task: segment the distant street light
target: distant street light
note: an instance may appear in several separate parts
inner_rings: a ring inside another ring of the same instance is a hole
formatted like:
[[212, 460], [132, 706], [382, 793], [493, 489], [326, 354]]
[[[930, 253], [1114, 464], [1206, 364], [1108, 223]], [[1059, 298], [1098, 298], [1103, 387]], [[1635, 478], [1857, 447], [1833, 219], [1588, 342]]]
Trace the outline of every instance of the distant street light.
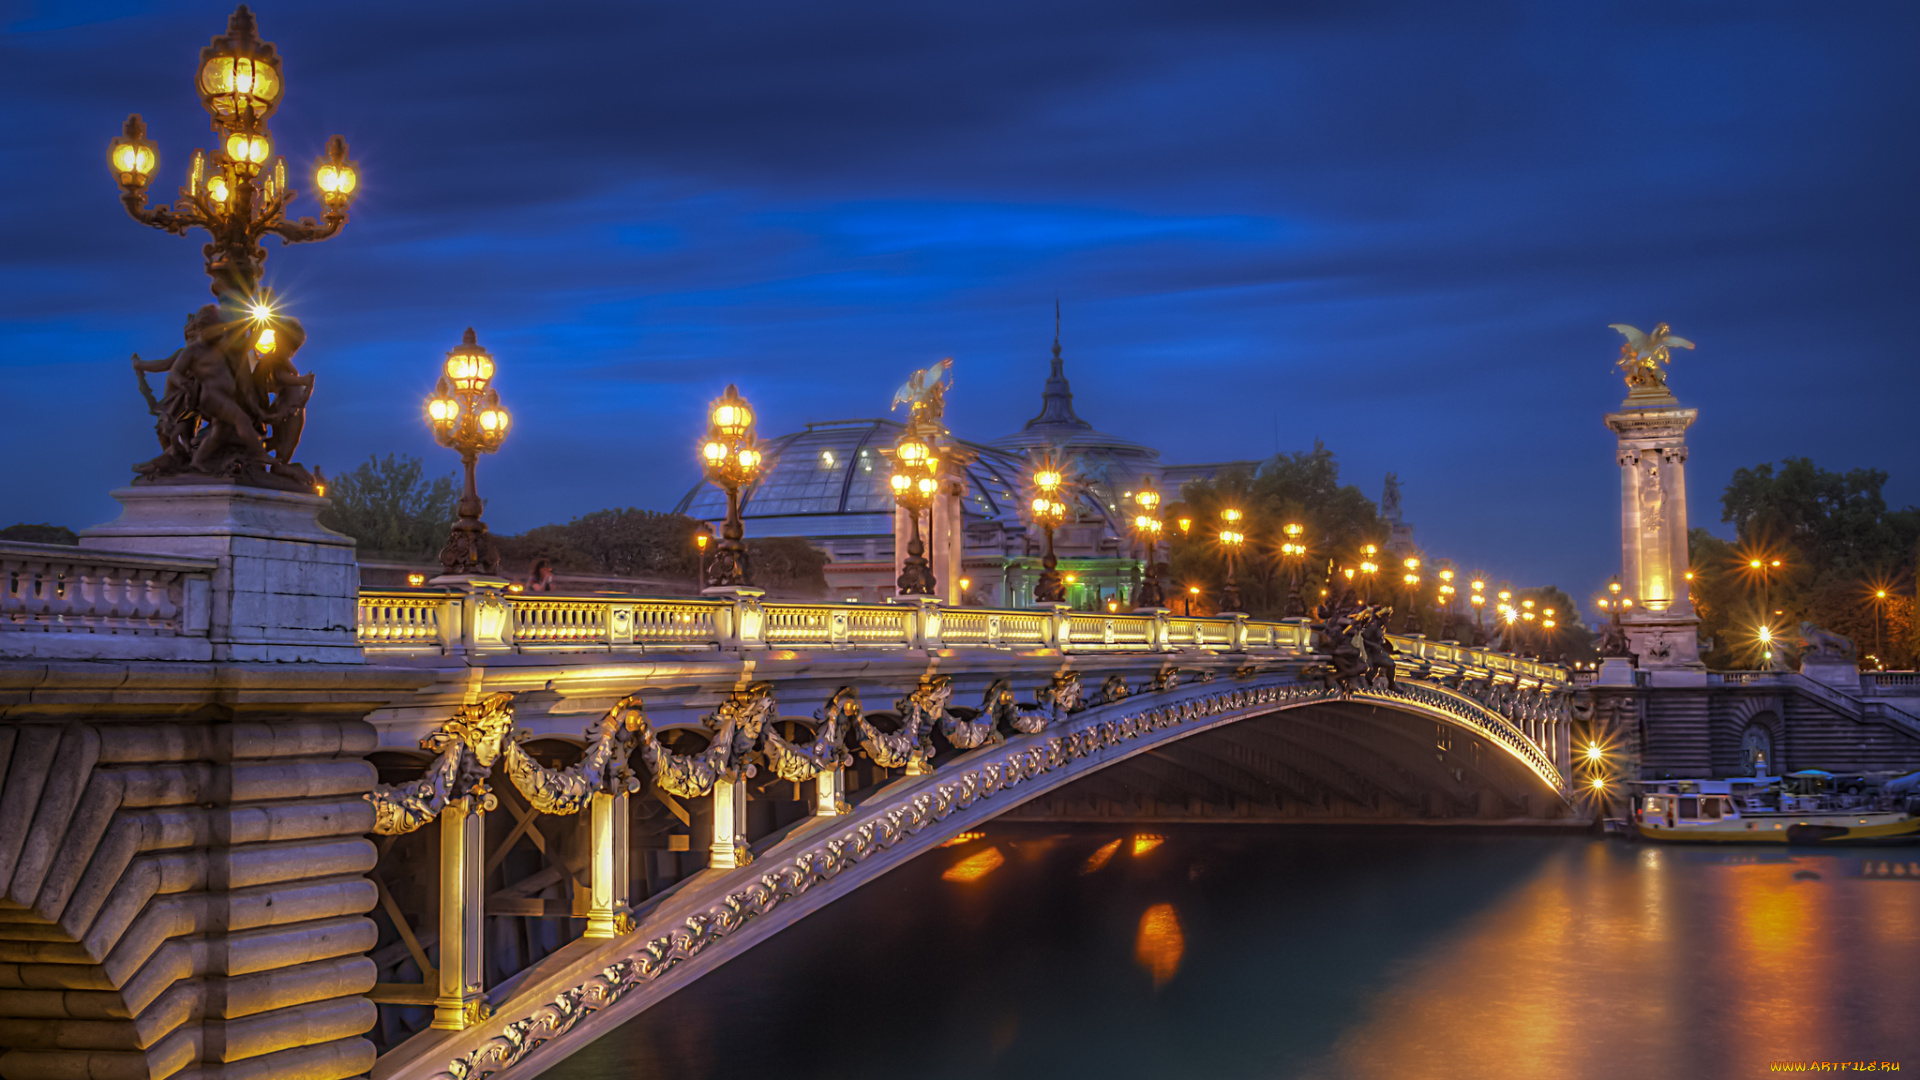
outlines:
[[727, 514], [716, 549], [707, 569], [706, 586], [710, 588], [751, 587], [749, 554], [744, 541], [744, 530], [739, 493], [758, 473], [762, 458], [754, 439], [754, 414], [749, 404], [740, 396], [736, 386], [729, 384], [721, 396], [710, 404], [708, 435], [701, 448], [701, 457], [708, 479], [727, 493]]
[[443, 369], [427, 408], [432, 431], [439, 444], [460, 452], [464, 471], [464, 489], [456, 506], [457, 518], [439, 558], [446, 575], [492, 574], [498, 570], [499, 553], [481, 518], [483, 504], [477, 493], [475, 474], [478, 454], [497, 452], [512, 421], [492, 385], [496, 365], [489, 352], [478, 345], [474, 329], [467, 328], [461, 344], [447, 353]]
[[920, 514], [932, 506], [938, 487], [937, 471], [938, 459], [929, 441], [922, 437], [915, 422], [910, 421], [894, 446], [894, 471], [889, 480], [896, 502], [908, 513], [910, 524], [909, 541], [901, 575], [896, 582], [898, 595], [907, 596], [933, 595], [936, 584], [931, 566], [925, 556], [925, 548], [920, 531]]
[[1157, 513], [1162, 497], [1155, 487], [1151, 475], [1144, 479], [1142, 488], [1134, 494], [1133, 498], [1140, 511], [1133, 519], [1133, 532], [1144, 551], [1144, 572], [1133, 601], [1135, 608], [1161, 608], [1165, 606], [1164, 591], [1158, 575], [1157, 551], [1163, 524]]
[[1290, 569], [1290, 584], [1286, 612], [1287, 618], [1301, 618], [1308, 614], [1304, 599], [1301, 594], [1303, 563], [1308, 550], [1301, 540], [1305, 527], [1298, 523], [1287, 523], [1282, 527], [1286, 540], [1282, 545], [1282, 554]]
[[1065, 479], [1060, 470], [1048, 459], [1042, 459], [1031, 478], [1035, 494], [1030, 503], [1033, 519], [1044, 531], [1046, 545], [1042, 563], [1042, 572], [1034, 592], [1036, 603], [1064, 603], [1066, 592], [1065, 585], [1057, 568], [1058, 564], [1054, 549], [1055, 530], [1065, 521], [1066, 507], [1060, 496]]
[[1226, 508], [1221, 511], [1223, 526], [1217, 534], [1225, 552], [1226, 576], [1222, 594], [1223, 611], [1238, 612], [1242, 610], [1241, 598], [1235, 578], [1235, 556], [1238, 549], [1245, 542], [1246, 536], [1238, 527], [1243, 515], [1239, 509]]

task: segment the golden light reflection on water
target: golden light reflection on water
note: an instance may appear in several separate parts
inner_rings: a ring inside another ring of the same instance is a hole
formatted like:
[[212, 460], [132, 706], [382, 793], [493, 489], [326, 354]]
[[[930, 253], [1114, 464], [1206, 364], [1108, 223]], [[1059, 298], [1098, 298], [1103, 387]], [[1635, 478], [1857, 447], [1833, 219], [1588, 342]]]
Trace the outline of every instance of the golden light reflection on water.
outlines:
[[1005, 860], [998, 847], [993, 847], [965, 858], [951, 867], [942, 874], [943, 880], [961, 882], [973, 882], [985, 876], [1000, 867]]
[[[1625, 852], [1599, 844], [1549, 860], [1532, 880], [1445, 935], [1373, 999], [1310, 1075], [1368, 1078], [1482, 1076], [1571, 1077], [1761, 1075], [1773, 1060], [1864, 1060], [1911, 1039], [1894, 1029], [1873, 1045], [1843, 1045], [1864, 1017], [1890, 1013], [1867, 1004], [1895, 992], [1920, 1001], [1920, 973], [1896, 970], [1920, 941], [1919, 899], [1900, 887], [1842, 875], [1856, 864], [1823, 857], [1759, 860], [1672, 849]], [[1891, 950], [1862, 948], [1865, 941], [1884, 941]]]
[[1139, 834], [1132, 837], [1132, 854], [1137, 857], [1148, 853], [1164, 843], [1164, 837], [1150, 834]]
[[1083, 866], [1081, 873], [1085, 875], [1094, 873], [1105, 867], [1118, 851], [1122, 843], [1122, 839], [1115, 839], [1097, 849], [1088, 859]]
[[1164, 985], [1174, 977], [1185, 951], [1185, 940], [1174, 906], [1168, 902], [1151, 906], [1142, 916], [1136, 938], [1136, 960], [1151, 976], [1156, 989]]
[[942, 848], [958, 846], [983, 838], [985, 834], [977, 831], [967, 831], [958, 834], [938, 845]]

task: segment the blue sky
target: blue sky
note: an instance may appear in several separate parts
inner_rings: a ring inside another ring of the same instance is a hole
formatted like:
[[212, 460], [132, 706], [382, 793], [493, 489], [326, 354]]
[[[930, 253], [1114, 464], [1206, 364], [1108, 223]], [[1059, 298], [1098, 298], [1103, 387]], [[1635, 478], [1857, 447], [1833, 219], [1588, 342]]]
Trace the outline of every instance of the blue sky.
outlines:
[[[1701, 412], [1689, 465], [1693, 521], [1718, 526], [1718, 493], [1735, 467], [1804, 453], [1829, 468], [1885, 467], [1896, 504], [1920, 500], [1911, 315], [1916, 291], [1920, 8], [1901, 3], [1162, 3], [375, 4], [256, 4], [290, 82], [273, 133], [299, 177], [335, 131], [348, 137], [365, 183], [345, 234], [325, 244], [270, 250], [268, 276], [312, 335], [300, 362], [320, 375], [300, 459], [336, 471], [392, 450], [453, 467], [419, 420], [440, 357], [470, 324], [498, 358], [514, 434], [481, 475], [493, 527], [507, 532], [617, 504], [669, 508], [691, 482], [701, 407], [731, 380], [757, 405], [767, 435], [813, 420], [878, 414], [909, 370], [954, 355], [953, 425], [974, 439], [1010, 432], [1037, 410], [1058, 294], [1078, 410], [1101, 428], [1161, 447], [1169, 462], [1251, 458], [1324, 440], [1370, 495], [1393, 469], [1428, 553], [1583, 595], [1617, 568], [1617, 472], [1600, 414], [1620, 402], [1610, 322], [1668, 322], [1701, 347], [1675, 359], [1675, 390]], [[107, 492], [154, 451], [125, 357], [173, 349], [184, 314], [206, 298], [198, 245], [132, 224], [104, 167], [105, 146], [129, 111], [147, 117], [166, 194], [209, 133], [189, 83], [197, 49], [225, 26], [225, 4], [0, 3], [0, 380], [8, 415], [0, 430], [0, 518], [85, 526], [113, 516]]]

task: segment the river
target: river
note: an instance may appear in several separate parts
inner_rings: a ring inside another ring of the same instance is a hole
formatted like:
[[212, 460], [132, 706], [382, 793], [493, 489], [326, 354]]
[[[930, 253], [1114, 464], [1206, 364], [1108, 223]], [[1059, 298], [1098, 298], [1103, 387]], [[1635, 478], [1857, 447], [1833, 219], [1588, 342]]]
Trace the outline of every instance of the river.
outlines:
[[1051, 831], [1021, 826], [927, 853], [731, 962], [545, 1074], [553, 1080], [778, 1078], [1111, 1078], [1738, 1077], [1766, 1075], [1775, 1060], [1896, 1061], [1920, 1073], [1920, 876], [1863, 877], [1867, 859], [1920, 867], [1920, 848], [1773, 852], [1639, 845], [1576, 836], [1495, 834], [1420, 829], [1196, 826], [1153, 830], [1076, 826]]

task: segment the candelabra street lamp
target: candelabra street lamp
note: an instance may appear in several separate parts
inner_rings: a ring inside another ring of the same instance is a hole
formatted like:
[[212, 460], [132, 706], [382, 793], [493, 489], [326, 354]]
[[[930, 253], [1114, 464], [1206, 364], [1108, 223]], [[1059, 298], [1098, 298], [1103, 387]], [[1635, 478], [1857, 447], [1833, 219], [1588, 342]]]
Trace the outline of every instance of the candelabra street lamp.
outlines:
[[1372, 604], [1371, 587], [1379, 568], [1378, 564], [1374, 561], [1378, 553], [1378, 549], [1376, 545], [1370, 543], [1362, 546], [1361, 551], [1363, 558], [1359, 565], [1359, 571], [1362, 576], [1365, 602]]
[[1438, 588], [1443, 610], [1441, 632], [1440, 636], [1443, 641], [1455, 641], [1454, 631], [1455, 619], [1455, 602], [1457, 590], [1453, 583], [1457, 573], [1450, 567], [1444, 567], [1439, 574], [1441, 583]]
[[1285, 614], [1287, 618], [1301, 618], [1308, 614], [1302, 593], [1302, 570], [1307, 549], [1301, 541], [1305, 527], [1298, 523], [1288, 523], [1283, 526], [1283, 532], [1286, 538], [1282, 545], [1282, 554], [1290, 569], [1290, 582], [1288, 599]]
[[326, 240], [341, 231], [358, 185], [358, 173], [342, 136], [332, 136], [314, 178], [325, 210], [321, 224], [310, 218], [287, 220], [285, 210], [297, 193], [289, 186], [285, 158], [275, 156], [267, 123], [280, 103], [285, 83], [274, 44], [258, 39], [255, 18], [244, 4], [230, 16], [227, 31], [201, 50], [195, 85], [217, 137], [212, 156], [196, 149], [190, 161], [188, 182], [173, 205], [148, 206], [147, 189], [158, 161], [139, 114], [131, 115], [110, 148], [110, 163], [128, 213], [139, 223], [182, 237], [192, 228], [205, 229], [213, 241], [204, 247], [205, 265], [215, 296], [243, 307], [256, 298], [265, 250], [259, 242], [271, 233], [289, 244]]
[[1480, 646], [1485, 644], [1484, 616], [1484, 607], [1487, 601], [1484, 591], [1486, 582], [1480, 578], [1476, 578], [1470, 582], [1470, 592], [1469, 600], [1474, 616], [1474, 645]]
[[1134, 598], [1135, 608], [1163, 608], [1165, 604], [1164, 591], [1159, 578], [1157, 552], [1163, 524], [1157, 513], [1162, 498], [1150, 476], [1144, 479], [1142, 487], [1134, 494], [1134, 500], [1140, 511], [1133, 520], [1134, 532], [1144, 551], [1144, 573]]
[[1067, 512], [1061, 494], [1064, 478], [1060, 470], [1049, 460], [1043, 460], [1033, 473], [1032, 484], [1035, 493], [1030, 503], [1034, 521], [1043, 529], [1045, 536], [1045, 550], [1042, 562], [1042, 573], [1033, 592], [1037, 603], [1064, 603], [1066, 592], [1065, 584], [1057, 568], [1058, 564], [1054, 549], [1054, 532], [1064, 521]]
[[[109, 147], [109, 165], [127, 212], [137, 222], [181, 237], [198, 228], [210, 235], [202, 255], [216, 301], [190, 317], [184, 347], [156, 360], [132, 359], [163, 453], [133, 468], [147, 482], [184, 476], [304, 492], [316, 491], [316, 479], [293, 460], [315, 379], [298, 371], [292, 360], [307, 336], [297, 321], [278, 313], [261, 281], [265, 236], [276, 235], [286, 244], [325, 240], [340, 232], [357, 189], [359, 173], [343, 139], [334, 135], [314, 174], [324, 218], [289, 219], [285, 212], [297, 193], [290, 184], [285, 159], [275, 155], [268, 122], [280, 103], [285, 82], [274, 44], [259, 39], [253, 14], [243, 5], [232, 14], [226, 32], [201, 50], [194, 83], [215, 135], [213, 152], [194, 151], [177, 202], [150, 206], [147, 193], [159, 160], [140, 114], [131, 115]], [[157, 397], [146, 384], [146, 375], [165, 373], [165, 387]]]
[[897, 580], [897, 594], [904, 596], [933, 595], [936, 583], [920, 532], [920, 514], [932, 506], [938, 487], [938, 460], [929, 441], [922, 437], [915, 422], [909, 422], [894, 447], [894, 471], [889, 480], [896, 502], [908, 513], [910, 525], [909, 541], [902, 571]]
[[460, 453], [464, 470], [464, 488], [456, 507], [457, 518], [439, 558], [446, 575], [492, 574], [498, 570], [499, 553], [481, 518], [483, 504], [477, 493], [475, 474], [478, 454], [497, 452], [511, 424], [510, 414], [502, 407], [492, 383], [496, 364], [488, 351], [479, 346], [473, 329], [468, 327], [459, 346], [447, 353], [445, 365], [426, 409], [437, 442]]
[[751, 586], [751, 574], [741, 514], [740, 490], [757, 475], [762, 457], [754, 442], [754, 412], [732, 384], [710, 405], [708, 434], [700, 452], [707, 478], [727, 493], [727, 514], [714, 554], [707, 567], [706, 587], [715, 589]]
[[1244, 514], [1234, 507], [1221, 510], [1223, 525], [1218, 535], [1225, 554], [1226, 576], [1222, 594], [1223, 612], [1238, 612], [1242, 610], [1241, 598], [1235, 576], [1235, 555], [1246, 538], [1239, 526]]

